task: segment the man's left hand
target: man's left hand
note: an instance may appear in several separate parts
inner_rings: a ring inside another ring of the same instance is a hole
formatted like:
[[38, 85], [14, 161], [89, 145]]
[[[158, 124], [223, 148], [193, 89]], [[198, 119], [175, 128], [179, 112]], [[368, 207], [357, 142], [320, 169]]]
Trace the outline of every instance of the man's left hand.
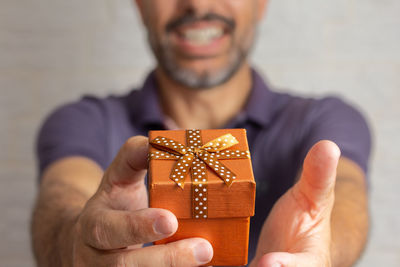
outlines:
[[334, 202], [334, 191], [336, 176], [336, 171], [340, 155], [340, 151], [336, 144], [330, 141], [320, 141], [310, 149], [305, 159], [301, 176], [298, 182], [281, 197], [273, 208], [262, 229], [255, 258], [249, 266], [254, 267], [327, 267], [331, 266], [330, 248], [331, 244], [331, 215]]

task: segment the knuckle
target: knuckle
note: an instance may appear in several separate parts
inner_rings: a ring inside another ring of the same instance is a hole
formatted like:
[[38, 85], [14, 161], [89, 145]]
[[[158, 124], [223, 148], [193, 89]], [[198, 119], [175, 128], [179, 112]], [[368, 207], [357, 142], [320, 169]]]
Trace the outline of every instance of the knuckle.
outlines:
[[89, 213], [86, 208], [85, 208], [79, 216], [75, 226], [75, 230], [78, 236], [84, 237], [84, 239], [86, 239], [88, 235], [87, 234], [87, 229], [90, 229], [90, 226], [92, 218], [90, 215], [90, 211]]
[[99, 220], [96, 220], [96, 221], [91, 229], [92, 233], [91, 235], [93, 240], [95, 244], [99, 244], [100, 245], [103, 239], [102, 236], [103, 236], [102, 231]]
[[116, 254], [115, 260], [112, 264], [111, 267], [126, 267], [130, 266], [130, 267], [133, 265], [128, 265], [127, 259], [125, 255], [123, 254], [118, 254], [117, 256]]
[[81, 236], [84, 231], [82, 230], [84, 229], [82, 216], [81, 214], [75, 224], [74, 230], [77, 236]]
[[89, 235], [88, 240], [89, 244], [94, 247], [99, 249], [103, 249], [107, 247], [107, 232], [105, 228], [104, 217], [100, 214], [99, 214], [95, 216], [92, 216], [90, 220], [88, 220], [85, 226]]
[[164, 259], [165, 265], [171, 267], [177, 267], [178, 265], [178, 259], [177, 250], [174, 246], [166, 245], [165, 246]]
[[152, 265], [144, 263], [139, 263], [137, 257], [133, 256], [130, 253], [126, 252], [127, 253], [122, 252], [121, 253], [117, 253], [113, 258], [113, 262], [112, 263], [107, 265], [107, 266], [116, 267], [138, 267], [151, 266], [155, 266], [153, 265]]
[[128, 232], [130, 241], [135, 245], [141, 243], [140, 233], [144, 234], [143, 233], [143, 230], [141, 231], [138, 221], [133, 218], [132, 217], [130, 214], [126, 214], [124, 219], [126, 220], [127, 228], [128, 228], [127, 231]]
[[104, 248], [106, 244], [105, 243], [105, 231], [103, 225], [103, 223], [101, 218], [100, 218], [96, 220], [95, 221], [92, 228], [92, 237], [94, 242], [98, 247], [99, 248]]

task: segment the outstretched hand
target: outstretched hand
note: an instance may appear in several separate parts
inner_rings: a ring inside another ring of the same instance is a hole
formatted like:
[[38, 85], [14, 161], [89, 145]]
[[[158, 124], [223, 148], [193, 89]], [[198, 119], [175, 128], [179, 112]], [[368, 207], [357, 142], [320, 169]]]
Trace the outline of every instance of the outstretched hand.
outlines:
[[331, 267], [330, 247], [331, 243], [331, 214], [334, 202], [334, 191], [336, 176], [336, 171], [340, 155], [340, 149], [332, 141], [320, 141], [310, 149], [305, 159], [301, 176], [298, 182], [282, 196], [274, 206], [264, 225], [260, 236], [255, 259], [251, 263], [251, 267]]
[[77, 266], [191, 266], [199, 266], [210, 261], [213, 254], [212, 247], [208, 241], [200, 238], [194, 238], [182, 240], [164, 245], [153, 246], [142, 248], [143, 243], [152, 242], [173, 235], [177, 229], [178, 225], [176, 217], [169, 211], [162, 209], [148, 208], [147, 194], [144, 182], [147, 164], [148, 140], [144, 137], [133, 137], [122, 148], [110, 167], [106, 170], [100, 186], [95, 194], [87, 203], [79, 217], [71, 234], [74, 236], [72, 265]]

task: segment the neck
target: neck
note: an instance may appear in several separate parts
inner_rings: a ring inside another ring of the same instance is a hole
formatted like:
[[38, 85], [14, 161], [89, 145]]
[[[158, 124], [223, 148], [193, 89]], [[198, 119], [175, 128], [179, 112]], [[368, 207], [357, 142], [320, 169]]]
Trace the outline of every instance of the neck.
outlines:
[[197, 90], [183, 86], [171, 79], [158, 67], [156, 71], [156, 76], [158, 81], [161, 104], [164, 114], [173, 120], [179, 128], [186, 129], [208, 129], [219, 128], [223, 126], [237, 115], [243, 108], [246, 103], [251, 90], [252, 82], [250, 66], [247, 63], [242, 66], [230, 80], [218, 86], [202, 90]]

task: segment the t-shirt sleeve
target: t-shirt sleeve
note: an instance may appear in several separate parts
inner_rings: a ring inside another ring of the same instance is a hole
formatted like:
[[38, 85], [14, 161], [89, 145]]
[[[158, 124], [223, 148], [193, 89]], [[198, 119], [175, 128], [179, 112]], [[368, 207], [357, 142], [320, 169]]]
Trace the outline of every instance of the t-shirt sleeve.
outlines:
[[104, 131], [105, 125], [101, 107], [94, 98], [84, 98], [77, 102], [60, 107], [48, 116], [41, 128], [38, 135], [36, 145], [36, 150], [38, 162], [39, 178], [47, 167], [56, 160], [70, 156], [83, 156], [92, 159], [105, 169], [105, 154], [106, 140]]
[[348, 104], [337, 98], [333, 97], [329, 97], [314, 102], [309, 111], [304, 122], [307, 130], [304, 132], [301, 153], [303, 159], [311, 147], [320, 140], [330, 140], [336, 143], [339, 147], [341, 151], [341, 155], [352, 160], [360, 166], [367, 175], [368, 171], [368, 166], [371, 149], [371, 135], [370, 130], [366, 121], [362, 114], [356, 109]]

